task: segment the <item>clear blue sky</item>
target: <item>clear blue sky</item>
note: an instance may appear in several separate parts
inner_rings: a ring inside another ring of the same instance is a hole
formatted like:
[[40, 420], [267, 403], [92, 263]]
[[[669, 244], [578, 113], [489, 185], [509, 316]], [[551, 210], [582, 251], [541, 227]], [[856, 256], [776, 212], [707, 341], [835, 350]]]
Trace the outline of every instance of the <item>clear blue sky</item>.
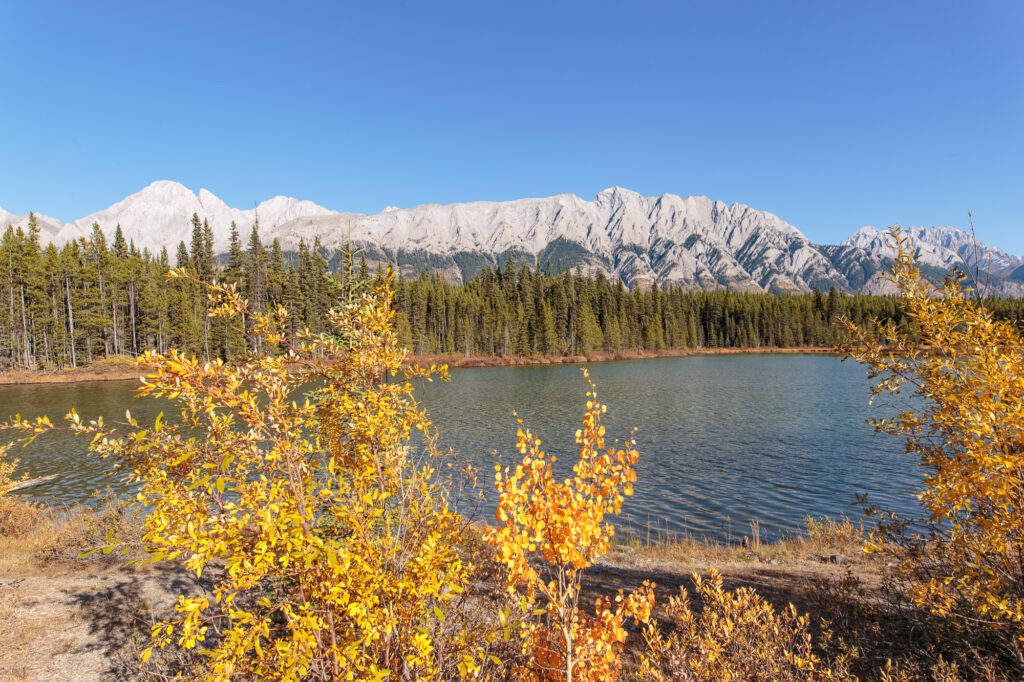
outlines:
[[309, 199], [333, 209], [376, 213], [388, 205], [509, 199], [569, 192], [588, 198], [607, 186], [621, 185], [646, 194], [701, 194], [774, 212], [819, 242], [836, 242], [864, 224], [965, 225], [971, 208], [982, 240], [1024, 255], [1024, 3], [1015, 0], [746, 2], [426, 2], [290, 3], [11, 2], [0, 6], [0, 93], [0, 206], [18, 214], [34, 209], [67, 221], [105, 207], [157, 179], [174, 179], [195, 190], [205, 186], [233, 206], [245, 207], [279, 193]]

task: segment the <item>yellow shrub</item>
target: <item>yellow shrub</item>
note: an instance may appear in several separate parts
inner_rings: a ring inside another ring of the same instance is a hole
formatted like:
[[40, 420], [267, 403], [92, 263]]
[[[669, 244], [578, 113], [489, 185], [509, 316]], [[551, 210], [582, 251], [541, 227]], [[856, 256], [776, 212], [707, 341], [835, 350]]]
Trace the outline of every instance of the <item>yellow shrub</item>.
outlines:
[[117, 354], [94, 361], [91, 366], [97, 368], [119, 369], [121, 368], [131, 370], [137, 367], [135, 359], [132, 355], [115, 355]]
[[[405, 356], [392, 333], [391, 287], [386, 280], [377, 292], [329, 316], [330, 335], [303, 334], [292, 342], [274, 330], [287, 328], [283, 308], [271, 317], [249, 309], [230, 287], [212, 286], [213, 316], [245, 314], [264, 347], [283, 349], [279, 355], [252, 355], [233, 367], [217, 362], [203, 363], [175, 352], [146, 355], [139, 363], [150, 371], [139, 394], [174, 400], [180, 407], [180, 420], [142, 426], [129, 416], [128, 432], [117, 433], [99, 421], [86, 424], [72, 410], [66, 427], [93, 438], [92, 449], [130, 471], [142, 489], [137, 500], [149, 508], [144, 539], [153, 560], [178, 560], [209, 583], [206, 590], [180, 595], [175, 617], [153, 627], [152, 646], [198, 649], [203, 657], [201, 676], [207, 679], [335, 680], [448, 678], [475, 673], [483, 663], [477, 648], [487, 636], [469, 632], [457, 614], [470, 571], [451, 542], [462, 528], [434, 466], [439, 456], [430, 439], [416, 460], [408, 447], [412, 431], [428, 429], [429, 422], [413, 398], [411, 378], [428, 378], [430, 371], [402, 367]], [[44, 418], [12, 425], [34, 436], [55, 427]]]
[[41, 521], [46, 516], [42, 507], [35, 503], [24, 501], [13, 496], [0, 497], [0, 537], [18, 538], [35, 531]]
[[13, 474], [20, 460], [9, 457], [10, 444], [0, 446], [0, 537], [18, 537], [32, 530], [40, 520], [43, 514], [42, 509], [36, 504], [22, 500], [14, 496], [8, 494], [12, 486], [24, 478], [15, 478]]
[[13, 485], [24, 479], [24, 476], [20, 479], [15, 478], [13, 474], [19, 463], [18, 459], [9, 457], [10, 444], [0, 445], [0, 499], [3, 499], [8, 493]]
[[905, 436], [907, 451], [918, 455], [925, 472], [925, 487], [918, 496], [924, 509], [923, 529], [912, 534], [900, 520], [884, 522], [872, 538], [870, 550], [894, 551], [899, 564], [897, 576], [915, 603], [959, 628], [971, 651], [995, 647], [1019, 675], [1024, 672], [1024, 338], [1016, 325], [994, 319], [981, 302], [962, 286], [962, 278], [952, 276], [937, 284], [927, 281], [906, 251], [907, 241], [897, 227], [892, 232], [899, 252], [890, 278], [898, 287], [915, 333], [890, 325], [877, 336], [849, 325], [858, 344], [848, 352], [869, 367], [869, 377], [878, 379], [875, 393], [913, 392], [921, 405], [875, 423], [878, 430]]
[[808, 618], [797, 614], [793, 605], [779, 612], [749, 587], [733, 591], [724, 590], [721, 575], [712, 570], [708, 579], [694, 574], [695, 589], [702, 608], [697, 612], [693, 611], [688, 593], [681, 588], [680, 595], [669, 599], [667, 612], [671, 627], [666, 635], [664, 628], [654, 622], [645, 629], [646, 650], [640, 672], [641, 678], [655, 681], [690, 680], [702, 682], [755, 681], [851, 680], [844, 659], [826, 667], [813, 651]]

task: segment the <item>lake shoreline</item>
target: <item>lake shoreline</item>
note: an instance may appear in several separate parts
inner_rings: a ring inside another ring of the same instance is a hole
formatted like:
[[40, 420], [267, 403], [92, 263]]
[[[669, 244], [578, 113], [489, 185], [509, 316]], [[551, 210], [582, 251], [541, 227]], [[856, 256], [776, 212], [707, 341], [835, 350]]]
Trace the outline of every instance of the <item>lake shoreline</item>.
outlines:
[[831, 347], [751, 347], [749, 348], [695, 348], [660, 350], [595, 352], [570, 356], [533, 355], [527, 356], [467, 356], [455, 354], [427, 354], [410, 356], [410, 362], [422, 364], [446, 364], [450, 369], [581, 364], [636, 360], [685, 357], [712, 355], [746, 355], [753, 354], [778, 355], [795, 354], [828, 355], [840, 356], [844, 355]]
[[[604, 362], [713, 355], [775, 354], [805, 354], [842, 356], [840, 352], [831, 347], [804, 347], [694, 348], [664, 350], [595, 352], [570, 356], [539, 355], [517, 356], [441, 354], [411, 354], [408, 359], [410, 364], [444, 364], [453, 369], [599, 363]], [[67, 370], [23, 370], [0, 372], [0, 385], [22, 385], [136, 380], [143, 376], [139, 371], [122, 367], [84, 367]]]

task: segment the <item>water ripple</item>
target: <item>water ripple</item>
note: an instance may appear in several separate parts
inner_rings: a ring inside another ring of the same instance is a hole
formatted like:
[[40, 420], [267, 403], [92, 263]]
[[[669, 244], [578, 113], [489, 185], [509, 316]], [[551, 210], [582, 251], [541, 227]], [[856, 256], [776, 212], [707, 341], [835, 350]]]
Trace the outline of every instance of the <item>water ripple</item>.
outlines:
[[[635, 495], [627, 501], [620, 524], [643, 534], [648, 523], [662, 531], [723, 539], [749, 533], [749, 521], [757, 520], [766, 539], [801, 527], [805, 516], [859, 515], [854, 493], [868, 493], [872, 499], [902, 513], [917, 511], [913, 492], [920, 487], [922, 473], [899, 439], [875, 434], [865, 420], [880, 413], [868, 405], [868, 383], [860, 366], [830, 357], [806, 355], [733, 355], [613, 362], [590, 367], [602, 401], [610, 405], [606, 421], [611, 437], [625, 438], [634, 425], [641, 455]], [[489, 474], [496, 462], [515, 462], [515, 411], [559, 458], [558, 475], [568, 474], [575, 451], [573, 436], [584, 408], [586, 385], [577, 366], [559, 366], [457, 370], [448, 384], [426, 383], [418, 391], [440, 434], [440, 443], [479, 463], [490, 505], [496, 501]], [[41, 438], [24, 450], [15, 452], [30, 477], [56, 474], [58, 478], [24, 492], [33, 497], [74, 503], [107, 486], [121, 493], [129, 492], [125, 480], [111, 477], [109, 464], [88, 455], [83, 441], [57, 435]], [[152, 401], [133, 401], [131, 383], [112, 382], [68, 385], [0, 386], [0, 415], [62, 415], [74, 404], [88, 417], [121, 418], [127, 406], [145, 424], [163, 407]]]

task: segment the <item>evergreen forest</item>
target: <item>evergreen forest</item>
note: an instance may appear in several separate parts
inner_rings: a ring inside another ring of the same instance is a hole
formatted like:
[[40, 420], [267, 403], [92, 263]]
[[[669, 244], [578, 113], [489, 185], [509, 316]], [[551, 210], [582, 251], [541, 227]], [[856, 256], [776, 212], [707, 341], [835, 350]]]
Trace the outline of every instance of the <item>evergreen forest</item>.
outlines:
[[[277, 240], [265, 246], [255, 223], [244, 242], [233, 223], [228, 253], [215, 256], [209, 224], [193, 215], [191, 244], [181, 243], [173, 254], [136, 249], [117, 225], [111, 238], [95, 223], [88, 238], [42, 247], [37, 223], [32, 215], [27, 229], [7, 227], [0, 242], [0, 369], [61, 369], [87, 365], [110, 358], [178, 348], [202, 358], [234, 360], [253, 350], [265, 350], [244, 317], [240, 322], [208, 317], [207, 295], [195, 281], [165, 277], [170, 268], [184, 268], [198, 281], [234, 282], [256, 312], [283, 305], [288, 311], [289, 335], [305, 328], [322, 332], [327, 311], [372, 284], [377, 276], [357, 251], [330, 252], [317, 241], [286, 253]], [[501, 268], [484, 268], [464, 283], [452, 283], [429, 271], [395, 281], [396, 332], [401, 343], [417, 354], [484, 355], [576, 355], [603, 352], [729, 347], [799, 348], [829, 345], [843, 339], [842, 317], [862, 327], [890, 321], [909, 327], [898, 298], [831, 291], [781, 295], [728, 291], [689, 291], [678, 287], [629, 289], [621, 282], [568, 269], [508, 262]], [[1024, 302], [1018, 299], [991, 299], [986, 303], [997, 318], [1019, 322], [1024, 314]]]

